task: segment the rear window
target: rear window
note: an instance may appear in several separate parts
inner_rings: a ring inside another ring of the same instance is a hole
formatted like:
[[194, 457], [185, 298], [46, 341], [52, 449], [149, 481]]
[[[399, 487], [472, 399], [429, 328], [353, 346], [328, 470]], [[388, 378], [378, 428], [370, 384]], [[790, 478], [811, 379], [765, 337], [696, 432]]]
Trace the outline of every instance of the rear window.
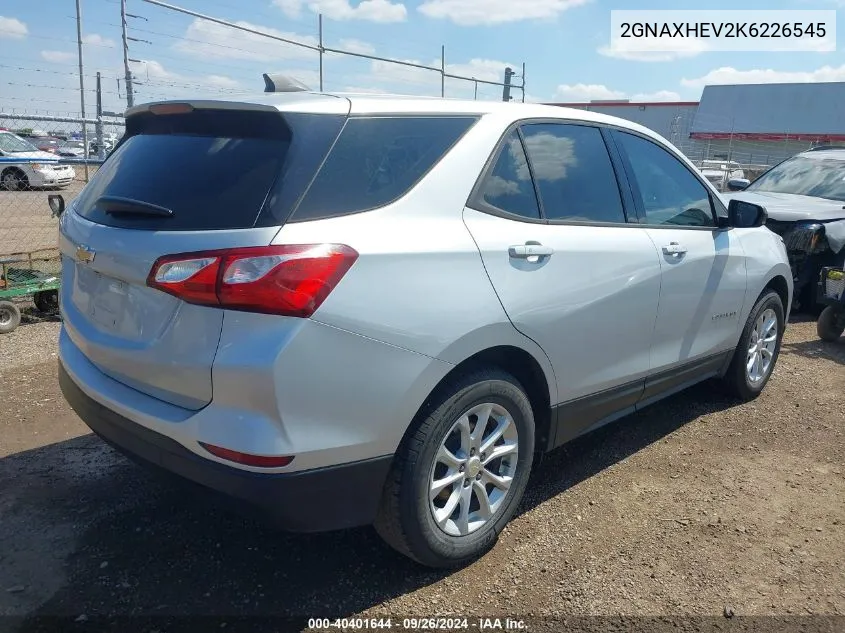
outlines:
[[[197, 110], [186, 114], [155, 115], [146, 113], [128, 118], [126, 136], [85, 188], [77, 201], [77, 211], [89, 220], [110, 226], [152, 230], [220, 230], [269, 226], [283, 223], [320, 165], [343, 125], [344, 116], [224, 110]], [[170, 210], [168, 215], [150, 210]]]
[[378, 208], [394, 201], [404, 195], [422, 179], [426, 174], [469, 129], [478, 118], [470, 116], [389, 116], [385, 117], [355, 117], [348, 120], [328, 158], [292, 217], [290, 221], [301, 221], [332, 217]]

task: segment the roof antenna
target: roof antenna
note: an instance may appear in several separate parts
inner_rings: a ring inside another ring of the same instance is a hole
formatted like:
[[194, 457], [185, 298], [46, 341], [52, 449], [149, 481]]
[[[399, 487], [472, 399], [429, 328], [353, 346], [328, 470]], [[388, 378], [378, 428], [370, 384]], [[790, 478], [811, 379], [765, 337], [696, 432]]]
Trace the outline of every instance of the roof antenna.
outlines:
[[310, 89], [303, 83], [291, 77], [286, 76], [280, 73], [270, 74], [264, 73], [263, 77], [265, 84], [265, 92], [293, 92], [310, 91]]

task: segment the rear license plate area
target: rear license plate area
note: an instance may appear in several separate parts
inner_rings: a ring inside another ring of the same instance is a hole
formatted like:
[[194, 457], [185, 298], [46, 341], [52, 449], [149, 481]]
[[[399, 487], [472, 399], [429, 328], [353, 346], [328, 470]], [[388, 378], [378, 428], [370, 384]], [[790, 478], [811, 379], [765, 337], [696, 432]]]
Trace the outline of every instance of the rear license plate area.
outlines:
[[92, 298], [89, 304], [89, 315], [92, 321], [109, 330], [118, 330], [125, 313], [128, 291], [128, 285], [122, 281], [104, 276], [91, 270], [92, 287], [96, 289], [92, 294]]

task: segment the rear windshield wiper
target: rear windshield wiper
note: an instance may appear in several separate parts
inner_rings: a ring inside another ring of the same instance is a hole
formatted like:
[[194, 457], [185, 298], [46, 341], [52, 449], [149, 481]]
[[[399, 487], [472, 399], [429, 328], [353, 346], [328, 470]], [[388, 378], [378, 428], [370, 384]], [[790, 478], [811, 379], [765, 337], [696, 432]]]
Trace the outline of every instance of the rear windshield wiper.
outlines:
[[104, 213], [111, 215], [130, 215], [160, 217], [173, 217], [175, 213], [171, 209], [143, 201], [129, 198], [110, 196], [102, 196], [95, 202], [96, 206], [104, 207]]

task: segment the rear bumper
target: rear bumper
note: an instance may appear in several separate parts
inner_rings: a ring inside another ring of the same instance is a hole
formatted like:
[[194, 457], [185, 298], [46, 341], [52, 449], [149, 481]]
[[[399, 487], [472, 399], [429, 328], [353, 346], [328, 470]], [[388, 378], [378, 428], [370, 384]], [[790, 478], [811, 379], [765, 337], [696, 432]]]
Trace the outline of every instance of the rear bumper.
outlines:
[[65, 399], [84, 422], [105, 441], [135, 461], [168, 472], [256, 509], [284, 529], [295, 532], [319, 532], [368, 525], [374, 521], [392, 458], [387, 456], [331, 467], [288, 473], [261, 473], [234, 468], [200, 457], [172, 439], [129, 420], [92, 399], [74, 381], [59, 361], [59, 383]]

